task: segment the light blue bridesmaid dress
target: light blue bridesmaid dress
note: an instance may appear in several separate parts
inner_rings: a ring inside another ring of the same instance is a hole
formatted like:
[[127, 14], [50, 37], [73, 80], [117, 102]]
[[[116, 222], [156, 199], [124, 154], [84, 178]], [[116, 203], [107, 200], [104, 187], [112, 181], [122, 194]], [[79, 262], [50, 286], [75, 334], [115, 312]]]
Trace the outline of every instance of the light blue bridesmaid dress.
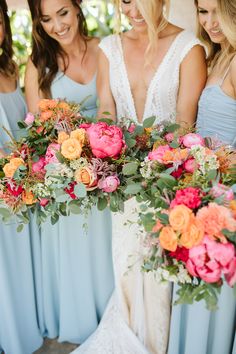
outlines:
[[[2, 349], [7, 354], [31, 354], [41, 346], [43, 340], [38, 327], [38, 322], [35, 298], [34, 280], [32, 262], [32, 237], [29, 226], [25, 226], [24, 230], [18, 234], [16, 230], [17, 225], [13, 222], [7, 225], [1, 222], [0, 225], [0, 353]], [[19, 87], [13, 93], [0, 93], [0, 148], [11, 139], [2, 128], [3, 125], [15, 138], [18, 134], [19, 130], [17, 122], [25, 117], [26, 111], [25, 103]]]
[[[105, 308], [114, 286], [113, 281], [113, 273], [111, 239], [112, 233], [110, 212], [106, 210], [101, 212], [94, 207], [87, 218], [80, 215], [73, 215], [66, 217], [61, 217], [58, 223], [52, 226], [49, 221], [42, 226], [41, 235], [42, 282], [41, 286], [44, 324], [42, 329], [45, 336], [51, 338], [58, 337], [59, 342], [68, 341], [77, 344], [82, 343], [96, 328]], [[96, 76], [87, 84], [83, 85], [74, 81], [62, 73], [58, 73], [51, 86], [52, 97], [65, 99], [79, 103], [84, 100], [84, 115], [91, 116], [96, 116]], [[86, 222], [88, 226], [87, 235], [82, 225]]]
[[[206, 309], [204, 301], [190, 305], [181, 305], [173, 306], [171, 323], [169, 347], [168, 354], [236, 354], [236, 338], [235, 334], [236, 328], [236, 302], [232, 289], [227, 285], [223, 285], [218, 304], [219, 309], [215, 312], [211, 312]], [[197, 129], [200, 134], [205, 137], [210, 136], [217, 138], [222, 142], [236, 147], [236, 100], [227, 95], [222, 89], [222, 84], [227, 73], [227, 71], [223, 79], [217, 84], [207, 86], [203, 91], [199, 102], [199, 106], [197, 122]], [[175, 285], [174, 292], [178, 289]]]

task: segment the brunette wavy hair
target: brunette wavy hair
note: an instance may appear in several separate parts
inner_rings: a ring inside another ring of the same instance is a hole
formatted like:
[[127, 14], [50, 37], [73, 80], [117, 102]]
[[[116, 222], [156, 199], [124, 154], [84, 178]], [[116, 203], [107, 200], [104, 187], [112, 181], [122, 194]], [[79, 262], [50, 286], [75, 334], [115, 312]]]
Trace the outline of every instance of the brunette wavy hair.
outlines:
[[4, 38], [3, 42], [1, 46], [2, 50], [2, 54], [0, 56], [0, 73], [9, 77], [17, 77], [17, 68], [15, 63], [13, 59], [12, 36], [9, 17], [7, 11], [8, 13], [8, 9], [7, 4], [5, 0], [0, 0], [0, 14], [2, 18], [4, 33]]
[[[30, 9], [32, 20], [33, 25], [32, 34], [32, 48], [31, 59], [33, 63], [37, 69], [38, 73], [38, 81], [39, 89], [47, 98], [51, 98], [51, 84], [57, 73], [59, 69], [58, 64], [58, 56], [62, 59], [64, 68], [63, 69], [64, 73], [68, 67], [68, 63], [66, 63], [67, 55], [58, 42], [54, 39], [49, 36], [44, 30], [41, 24], [42, 13], [41, 10], [41, 0], [28, 0], [28, 4]], [[87, 49], [88, 32], [85, 18], [82, 11], [80, 7], [81, 0], [70, 0], [73, 6], [79, 9], [78, 20], [78, 30], [81, 37], [84, 41]]]

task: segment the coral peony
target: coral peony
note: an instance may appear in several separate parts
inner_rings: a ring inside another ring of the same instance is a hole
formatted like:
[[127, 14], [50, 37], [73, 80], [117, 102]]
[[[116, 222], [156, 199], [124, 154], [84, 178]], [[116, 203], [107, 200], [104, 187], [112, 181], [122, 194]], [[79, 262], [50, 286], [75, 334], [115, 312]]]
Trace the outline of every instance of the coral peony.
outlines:
[[171, 208], [175, 207], [176, 205], [180, 205], [182, 204], [186, 206], [191, 209], [193, 209], [198, 208], [201, 204], [201, 193], [199, 189], [197, 188], [192, 187], [188, 187], [177, 191], [175, 197], [172, 201], [170, 205]]

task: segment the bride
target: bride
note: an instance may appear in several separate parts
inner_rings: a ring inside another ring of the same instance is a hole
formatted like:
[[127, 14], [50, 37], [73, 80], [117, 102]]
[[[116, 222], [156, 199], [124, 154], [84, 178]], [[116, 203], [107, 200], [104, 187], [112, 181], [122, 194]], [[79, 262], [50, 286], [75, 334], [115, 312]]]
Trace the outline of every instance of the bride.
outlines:
[[[164, 16], [169, 6], [169, 0], [114, 0], [119, 16], [122, 12], [129, 20], [132, 29], [127, 32], [112, 35], [103, 39], [100, 44], [99, 65], [97, 81], [98, 94], [100, 102], [100, 116], [105, 112], [110, 112], [112, 117], [118, 121], [122, 118], [130, 118], [140, 123], [147, 117], [156, 116], [156, 123], [166, 120], [193, 125], [196, 117], [198, 100], [206, 79], [206, 70], [204, 50], [193, 34], [168, 22]], [[169, 328], [171, 293], [170, 284], [158, 282], [151, 273], [141, 273], [142, 241], [136, 221], [137, 217], [136, 209], [137, 205], [134, 198], [125, 203], [125, 213], [113, 215], [113, 260], [116, 286], [99, 327], [89, 339], [72, 353], [75, 354], [142, 354], [153, 353], [164, 354], [167, 350]]]

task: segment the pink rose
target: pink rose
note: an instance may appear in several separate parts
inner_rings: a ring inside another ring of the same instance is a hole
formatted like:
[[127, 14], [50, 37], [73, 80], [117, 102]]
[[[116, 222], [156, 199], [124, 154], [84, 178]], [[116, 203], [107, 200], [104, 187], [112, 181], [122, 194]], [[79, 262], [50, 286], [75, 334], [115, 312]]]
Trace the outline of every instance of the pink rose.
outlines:
[[122, 150], [125, 146], [122, 130], [118, 127], [114, 125], [110, 126], [106, 123], [102, 122], [97, 122], [99, 123], [92, 124], [87, 130], [88, 135], [91, 148], [94, 156], [98, 158], [105, 158], [107, 157], [118, 158], [122, 152]]
[[56, 163], [58, 163], [59, 162], [56, 156], [56, 154], [60, 149], [60, 144], [52, 143], [48, 146], [45, 157], [45, 164]]
[[41, 198], [40, 201], [40, 205], [44, 207], [49, 203], [49, 199], [45, 198]]
[[193, 209], [198, 208], [201, 204], [201, 199], [200, 190], [197, 188], [192, 187], [188, 187], [180, 190], [177, 190], [175, 197], [172, 201], [170, 205], [171, 208], [173, 208], [177, 205], [184, 205], [191, 209]]
[[168, 151], [173, 150], [168, 146], [170, 145], [162, 145], [164, 146], [160, 146], [156, 149], [151, 152], [149, 152], [148, 157], [149, 160], [155, 160], [159, 162], [159, 163], [163, 163], [163, 157], [166, 151]]
[[203, 138], [198, 134], [193, 133], [189, 133], [182, 137], [182, 142], [185, 147], [190, 148], [196, 145], [205, 146], [205, 143]]
[[129, 133], [133, 133], [135, 130], [136, 126], [133, 122], [128, 129]]
[[83, 129], [87, 130], [89, 128], [91, 128], [89, 127], [93, 124], [89, 123], [83, 123], [79, 125], [80, 130], [81, 129]]
[[44, 171], [44, 167], [46, 163], [45, 160], [45, 158], [44, 157], [40, 157], [38, 161], [37, 162], [33, 162], [32, 167], [32, 171], [35, 173], [42, 172], [43, 169]]
[[29, 112], [29, 114], [28, 112], [24, 121], [27, 125], [30, 125], [34, 122], [35, 118], [33, 114]]
[[114, 175], [115, 176], [109, 176], [104, 179], [105, 180], [100, 180], [98, 184], [98, 187], [104, 191], [104, 192], [111, 193], [115, 191], [118, 187], [120, 185], [120, 181], [118, 177]]
[[224, 197], [224, 200], [229, 201], [234, 200], [234, 194], [233, 190], [222, 184], [218, 183], [218, 184], [214, 186], [211, 190], [211, 194], [212, 194], [214, 198]]
[[183, 168], [187, 171], [185, 172], [194, 173], [195, 169], [196, 171], [197, 165], [195, 159], [191, 158], [191, 159], [186, 160], [183, 165]]
[[228, 265], [227, 267], [227, 271], [225, 268], [225, 278], [229, 286], [233, 287], [236, 283], [236, 257], [234, 257]]

